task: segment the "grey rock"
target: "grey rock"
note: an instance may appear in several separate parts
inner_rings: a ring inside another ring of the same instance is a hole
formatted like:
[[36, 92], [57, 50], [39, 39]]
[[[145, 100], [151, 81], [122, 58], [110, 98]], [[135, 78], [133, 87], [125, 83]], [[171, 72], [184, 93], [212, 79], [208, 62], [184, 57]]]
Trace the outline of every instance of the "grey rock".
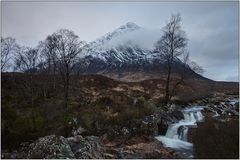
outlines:
[[90, 159], [103, 158], [103, 154], [104, 149], [101, 147], [99, 138], [95, 136], [90, 136], [83, 138], [82, 136], [78, 135], [74, 137], [71, 137], [67, 138], [67, 140], [74, 154], [75, 158], [82, 159]]
[[70, 146], [68, 143], [67, 139], [61, 136], [49, 135], [51, 136], [47, 136], [39, 138], [38, 140], [31, 144], [30, 143], [29, 150], [27, 156], [27, 158], [43, 158], [50, 159], [55, 158], [55, 159], [59, 158], [63, 159], [64, 158], [75, 158]]
[[43, 137], [42, 137], [32, 143], [22, 145], [19, 149], [14, 151], [10, 153], [4, 152], [4, 155], [2, 155], [2, 158], [7, 158], [14, 159], [18, 158], [31, 159], [67, 159], [67, 158], [71, 159], [75, 158], [82, 159], [90, 159], [103, 158], [104, 148], [100, 145], [100, 141], [98, 137], [94, 136], [91, 136], [83, 137], [79, 135], [73, 137], [65, 138], [61, 136], [51, 135]]

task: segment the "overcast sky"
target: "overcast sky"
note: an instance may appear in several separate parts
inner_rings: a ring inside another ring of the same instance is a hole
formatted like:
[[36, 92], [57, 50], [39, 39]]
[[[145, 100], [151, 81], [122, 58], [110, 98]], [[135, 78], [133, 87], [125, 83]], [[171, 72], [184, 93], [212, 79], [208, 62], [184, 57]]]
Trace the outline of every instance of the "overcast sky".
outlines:
[[190, 53], [190, 58], [202, 66], [206, 71], [203, 75], [211, 79], [217, 80], [238, 81], [238, 2], [2, 2], [2, 34], [4, 37], [9, 36], [16, 38], [19, 44], [29, 46], [36, 46], [40, 40], [45, 39], [47, 35], [52, 33], [61, 28], [67, 28], [73, 30], [81, 39], [88, 42], [92, 41], [108, 32], [112, 31], [120, 26], [129, 22], [133, 22], [142, 27], [154, 30], [162, 28], [173, 13], [179, 12], [183, 19], [183, 28], [186, 32], [189, 40], [188, 46]]

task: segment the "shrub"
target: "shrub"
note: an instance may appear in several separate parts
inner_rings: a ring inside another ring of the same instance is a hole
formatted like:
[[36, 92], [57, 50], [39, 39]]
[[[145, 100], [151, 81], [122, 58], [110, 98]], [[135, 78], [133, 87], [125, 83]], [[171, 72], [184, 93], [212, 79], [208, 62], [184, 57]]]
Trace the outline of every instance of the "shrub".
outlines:
[[234, 120], [227, 122], [221, 122], [208, 119], [204, 122], [199, 124], [197, 129], [193, 131], [194, 156], [196, 158], [217, 158], [215, 159], [222, 158], [239, 158], [239, 131], [238, 120]]

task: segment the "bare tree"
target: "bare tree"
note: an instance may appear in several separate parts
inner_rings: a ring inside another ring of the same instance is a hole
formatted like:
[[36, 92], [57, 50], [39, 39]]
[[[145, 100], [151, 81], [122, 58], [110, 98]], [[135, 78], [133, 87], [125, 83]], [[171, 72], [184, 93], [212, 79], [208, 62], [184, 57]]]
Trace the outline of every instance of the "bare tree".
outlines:
[[5, 71], [8, 68], [10, 64], [9, 63], [10, 57], [11, 59], [11, 53], [16, 49], [17, 43], [16, 45], [16, 40], [13, 38], [9, 37], [5, 38], [1, 37], [1, 72]]
[[77, 59], [77, 55], [81, 52], [81, 49], [84, 44], [84, 42], [79, 40], [77, 35], [75, 35], [73, 31], [70, 31], [66, 29], [63, 29], [59, 30], [51, 36], [54, 38], [54, 46], [56, 47], [56, 51], [57, 65], [58, 68], [63, 81], [64, 91], [64, 105], [66, 109], [68, 109], [69, 85], [70, 73], [72, 72], [73, 66]]
[[37, 72], [38, 60], [38, 50], [36, 49], [25, 47], [19, 47], [18, 45], [18, 49], [16, 51], [14, 59], [15, 66], [15, 70], [18, 70], [22, 72], [27, 73], [28, 77], [30, 78], [29, 81], [26, 86], [27, 87], [29, 88], [31, 97], [31, 104], [33, 107], [34, 103], [34, 92], [33, 75]]
[[[20, 71], [25, 73], [27, 77], [27, 81], [23, 81], [22, 83], [24, 87], [30, 95], [31, 103], [31, 107], [34, 107], [34, 99], [36, 94], [34, 90], [35, 81], [34, 80], [34, 74], [36, 74], [38, 70], [39, 60], [39, 53], [38, 48], [22, 47], [18, 46], [14, 57], [15, 69], [16, 70]], [[34, 130], [36, 127], [35, 113], [33, 109], [31, 114]]]
[[190, 60], [189, 56], [189, 52], [184, 52], [180, 57], [179, 59], [181, 60], [181, 68], [179, 68], [179, 75], [176, 77], [175, 78], [173, 82], [169, 82], [172, 84], [169, 86], [171, 93], [170, 91], [169, 98], [170, 101], [173, 96], [174, 96], [177, 88], [181, 85], [186, 85], [191, 88], [194, 89], [194, 87], [189, 84], [186, 84], [185, 81], [194, 73], [202, 74], [204, 73], [204, 69], [199, 65], [195, 62]]
[[49, 74], [53, 73], [53, 87], [55, 91], [56, 85], [56, 71], [57, 57], [56, 53], [57, 45], [57, 37], [53, 35], [49, 35], [45, 40], [46, 41], [40, 42], [40, 43], [39, 47], [42, 54], [43, 59], [46, 61], [47, 65], [47, 69]]
[[160, 54], [164, 57], [167, 71], [166, 85], [165, 88], [165, 103], [168, 103], [170, 99], [170, 87], [169, 89], [171, 78], [172, 70], [172, 66], [175, 59], [186, 51], [187, 41], [185, 34], [185, 33], [181, 28], [181, 18], [180, 14], [175, 14], [177, 15], [172, 15], [171, 19], [162, 30], [163, 34], [161, 38], [159, 39], [155, 45], [155, 52], [159, 53]]
[[28, 73], [32, 73], [32, 74], [36, 72], [37, 71], [38, 59], [38, 49], [36, 49], [28, 47], [18, 47], [18, 49], [16, 51], [14, 59], [16, 69], [22, 72]]

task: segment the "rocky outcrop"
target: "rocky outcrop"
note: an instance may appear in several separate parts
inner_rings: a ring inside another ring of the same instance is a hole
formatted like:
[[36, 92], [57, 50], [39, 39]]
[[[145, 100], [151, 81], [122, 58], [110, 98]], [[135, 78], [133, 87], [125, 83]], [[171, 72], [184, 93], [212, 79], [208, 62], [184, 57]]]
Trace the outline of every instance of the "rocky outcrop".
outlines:
[[64, 137], [60, 136], [51, 135], [49, 136], [48, 136], [40, 138], [29, 146], [29, 151], [27, 157], [28, 158], [32, 159], [33, 158], [47, 158], [45, 159], [59, 158], [63, 159], [64, 158], [74, 158], [74, 155], [68, 142]]

